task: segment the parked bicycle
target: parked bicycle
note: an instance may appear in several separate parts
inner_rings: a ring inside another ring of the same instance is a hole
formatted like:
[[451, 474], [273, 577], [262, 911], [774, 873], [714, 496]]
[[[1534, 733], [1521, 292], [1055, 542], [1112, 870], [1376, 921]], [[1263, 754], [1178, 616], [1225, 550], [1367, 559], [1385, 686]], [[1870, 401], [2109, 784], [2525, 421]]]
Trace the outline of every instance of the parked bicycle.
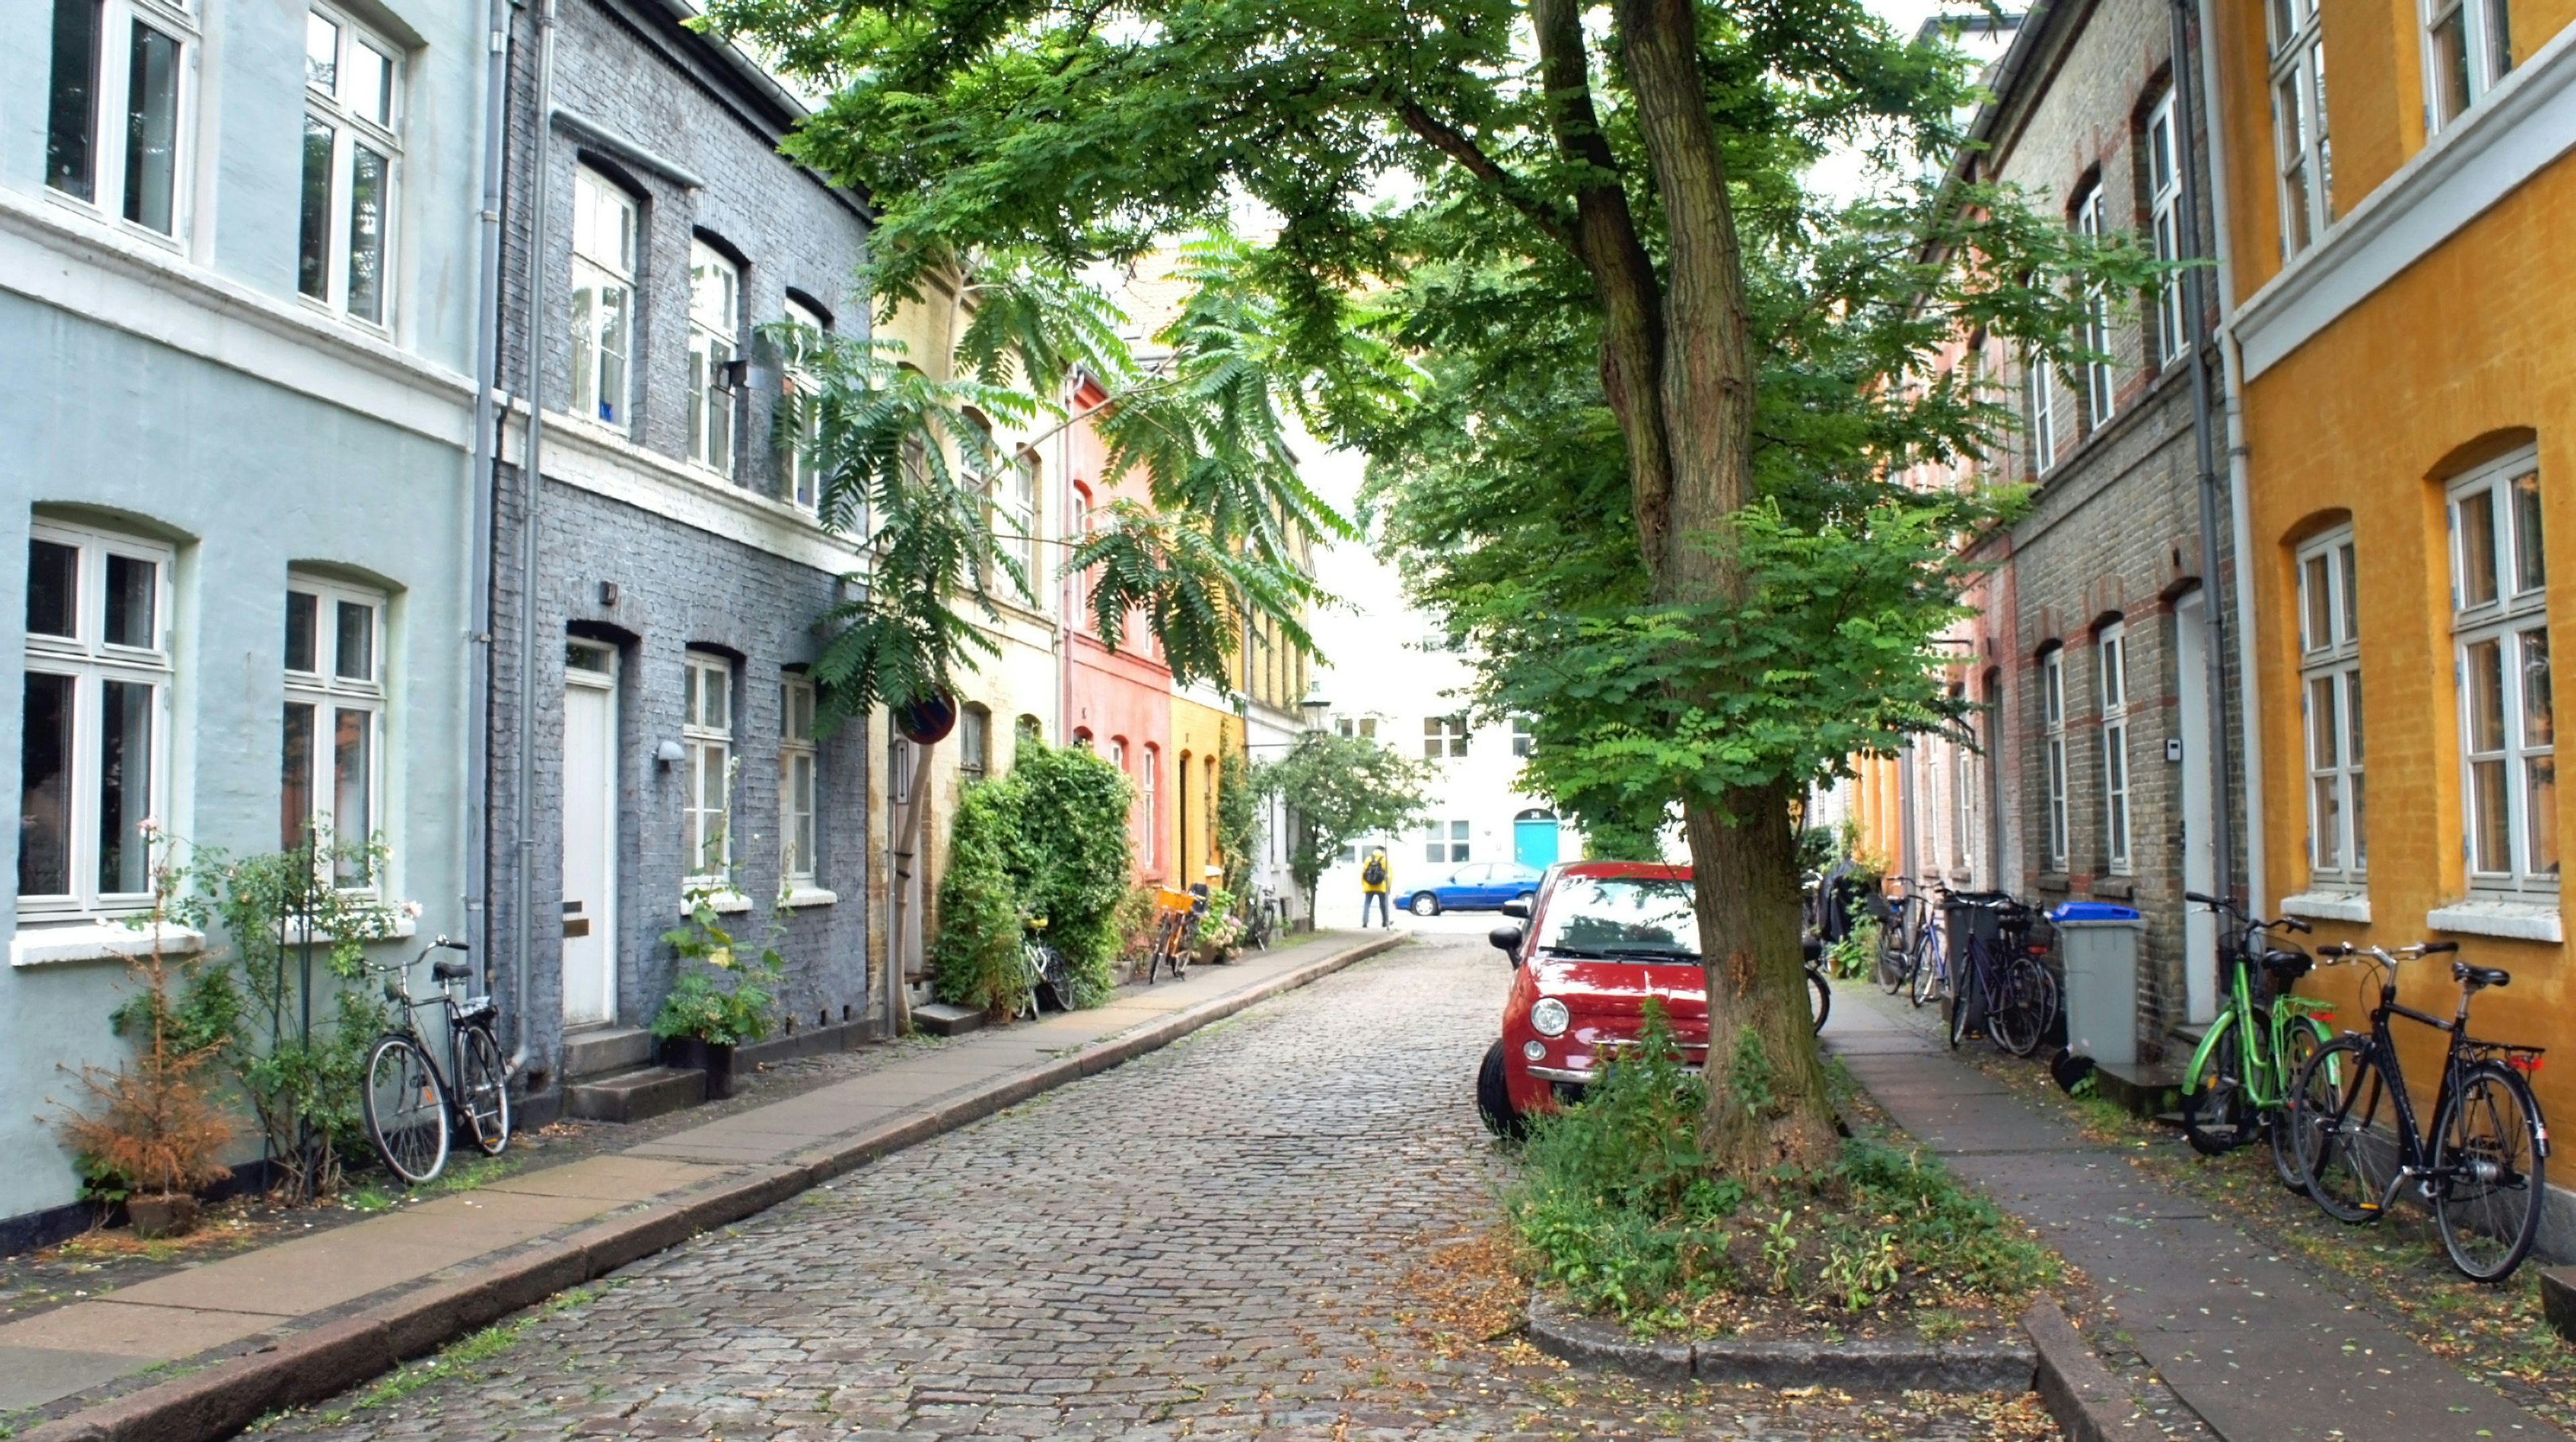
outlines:
[[1018, 1014], [1024, 1019], [1034, 1021], [1042, 1014], [1042, 1003], [1052, 1005], [1056, 1011], [1075, 1010], [1069, 965], [1061, 954], [1043, 940], [1046, 918], [1038, 917], [1026, 921], [1022, 951], [1024, 994]]
[[[2374, 1222], [2409, 1189], [2432, 1209], [2449, 1260], [2462, 1274], [2480, 1282], [2500, 1282], [2518, 1268], [2534, 1244], [2545, 1203], [2546, 1127], [2525, 1075], [2542, 1064], [2545, 1048], [2471, 1038], [2466, 1026], [2473, 997], [2484, 988], [2508, 986], [2510, 972], [2454, 960], [2450, 970], [2461, 991], [2450, 1021], [2397, 1003], [2397, 969], [2400, 961], [2452, 953], [2457, 943], [2439, 942], [2390, 949], [2337, 945], [2318, 948], [2322, 958], [2360, 961], [2377, 973], [2381, 992], [2366, 1034], [2347, 1032], [2307, 1059], [2294, 1084], [2289, 1120], [2308, 1193], [2326, 1214], [2346, 1223]], [[2396, 1015], [2449, 1035], [2429, 1138], [2422, 1130], [2388, 1021]]]
[[1281, 904], [1275, 893], [1267, 886], [1255, 886], [1247, 906], [1243, 944], [1247, 949], [1267, 950], [1280, 925]]
[[[508, 1146], [511, 1125], [507, 1070], [494, 1032], [498, 1008], [490, 996], [460, 996], [460, 985], [473, 976], [470, 961], [440, 957], [430, 967], [441, 993], [434, 1000], [416, 1000], [407, 988], [410, 970], [437, 950], [467, 952], [467, 944], [436, 937], [411, 963], [370, 968], [387, 973], [383, 995], [397, 1007], [397, 1025], [377, 1039], [367, 1061], [363, 1116], [372, 1142], [390, 1171], [409, 1185], [433, 1181], [445, 1168], [453, 1124], [485, 1155], [499, 1156]], [[418, 1012], [428, 1006], [442, 1006], [446, 1020], [443, 1067], [418, 1025]]]
[[[2313, 967], [2309, 954], [2294, 947], [2273, 947], [2268, 932], [2277, 928], [2306, 934], [2311, 927], [2296, 918], [2262, 920], [2219, 898], [2186, 891], [2186, 901], [2213, 909], [2229, 922], [2229, 935], [2221, 942], [2222, 964], [2228, 977], [2229, 1001], [2194, 1051], [2183, 1076], [2183, 1121], [2190, 1145], [2205, 1155], [2223, 1155], [2261, 1132], [2269, 1137], [2276, 1175], [2293, 1191], [2305, 1189], [2289, 1129], [2280, 1123], [2298, 1070], [2330, 1040], [2331, 1004], [2293, 994], [2289, 987]], [[2271, 981], [2272, 998], [2267, 1006], [2254, 999], [2254, 972], [2259, 968]]]
[[1184, 979], [1194, 951], [1198, 909], [1205, 901], [1185, 891], [1163, 888], [1158, 893], [1153, 945], [1147, 961], [1145, 981], [1150, 986], [1166, 968], [1173, 980]]
[[2043, 959], [2048, 948], [2029, 939], [2039, 913], [2002, 893], [1943, 893], [1944, 900], [1995, 912], [1994, 936], [1974, 928], [1962, 948], [1949, 996], [1949, 1042], [1955, 1050], [1981, 1023], [1986, 1036], [2011, 1055], [2027, 1057], [2035, 1050], [2059, 1015], [2062, 998], [2056, 977]]
[[1811, 1001], [1812, 1028], [1819, 1034], [1830, 1013], [1831, 1005], [1831, 992], [1821, 952], [1810, 952], [1805, 959], [1805, 977]]

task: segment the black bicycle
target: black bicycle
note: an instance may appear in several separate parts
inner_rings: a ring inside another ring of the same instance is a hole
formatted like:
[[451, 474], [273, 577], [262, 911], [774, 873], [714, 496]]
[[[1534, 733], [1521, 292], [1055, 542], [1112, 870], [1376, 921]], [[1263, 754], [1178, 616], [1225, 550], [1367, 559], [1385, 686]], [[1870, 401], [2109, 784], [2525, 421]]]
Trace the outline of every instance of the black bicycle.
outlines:
[[[2306, 1060], [2295, 1083], [2288, 1112], [2309, 1193], [2325, 1213], [2349, 1224], [2375, 1221], [2410, 1187], [2432, 1209], [2450, 1262], [2472, 1280], [2495, 1283], [2513, 1274], [2536, 1240], [2545, 1201], [2544, 1168], [2548, 1150], [2545, 1122], [2523, 1074], [2539, 1067], [2545, 1048], [2472, 1039], [2465, 1030], [2472, 999], [2482, 989], [2509, 985], [2509, 972], [2454, 960], [2450, 971], [2461, 989], [2455, 1016], [2448, 1021], [2397, 1003], [2396, 972], [2400, 960], [2455, 952], [2457, 943], [2440, 942], [2388, 950], [2337, 944], [2318, 948], [2321, 958], [2359, 960], [2379, 971], [2380, 995], [2368, 1033], [2345, 1033]], [[2422, 1132], [2388, 1023], [2394, 1015], [2448, 1034], [2430, 1141]]]
[[1992, 938], [1974, 930], [1962, 948], [1952, 975], [1949, 999], [1949, 1044], [1956, 1050], [1981, 1023], [1987, 1036], [2008, 1054], [2030, 1056], [2057, 1017], [2062, 997], [2054, 974], [2042, 959], [2047, 948], [2031, 943], [2030, 934], [2037, 914], [2032, 908], [2001, 894], [1952, 893], [1947, 900], [1993, 911], [1997, 917]]
[[[426, 1184], [442, 1173], [449, 1153], [451, 1128], [461, 1129], [479, 1152], [496, 1157], [507, 1148], [511, 1124], [507, 1069], [495, 1035], [497, 1005], [487, 996], [461, 997], [459, 984], [471, 980], [472, 966], [466, 959], [438, 958], [430, 968], [441, 994], [429, 1002], [415, 999], [408, 989], [409, 970], [436, 950], [467, 951], [466, 943], [435, 938], [409, 965], [386, 965], [385, 998], [397, 1007], [398, 1024], [375, 1041], [367, 1062], [364, 1118], [371, 1140], [390, 1171], [410, 1185]], [[418, 1011], [432, 1004], [443, 1008], [446, 1020], [446, 1063], [443, 1068], [417, 1023]]]

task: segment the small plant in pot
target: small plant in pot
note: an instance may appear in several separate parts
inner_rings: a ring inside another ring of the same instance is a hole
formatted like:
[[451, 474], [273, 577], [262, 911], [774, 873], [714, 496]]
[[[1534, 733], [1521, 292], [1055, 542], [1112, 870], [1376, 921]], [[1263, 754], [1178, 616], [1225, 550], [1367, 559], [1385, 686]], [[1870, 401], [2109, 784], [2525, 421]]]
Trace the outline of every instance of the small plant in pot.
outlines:
[[135, 1231], [147, 1238], [175, 1237], [194, 1230], [200, 1210], [196, 1191], [231, 1175], [221, 1156], [238, 1129], [214, 1100], [205, 1073], [222, 1044], [192, 1047], [184, 1043], [170, 987], [173, 969], [163, 954], [159, 908], [155, 908], [150, 952], [127, 959], [137, 987], [113, 1014], [113, 1029], [136, 1046], [131, 1063], [112, 1069], [89, 1064], [72, 1073], [88, 1095], [85, 1109], [66, 1109], [53, 1123], [76, 1153], [88, 1196], [101, 1201], [123, 1201]]
[[784, 924], [773, 918], [771, 943], [762, 947], [755, 962], [742, 959], [714, 904], [719, 892], [694, 887], [687, 893], [688, 913], [682, 925], [662, 935], [678, 957], [678, 970], [650, 1032], [660, 1040], [663, 1064], [704, 1071], [709, 1099], [722, 1099], [733, 1094], [735, 1048], [768, 1036], [785, 963], [773, 943]]
[[1222, 887], [1213, 887], [1208, 893], [1205, 912], [1199, 917], [1194, 937], [1200, 962], [1211, 963], [1224, 961], [1241, 941], [1245, 931], [1245, 920], [1237, 914], [1238, 904], [1236, 895]]

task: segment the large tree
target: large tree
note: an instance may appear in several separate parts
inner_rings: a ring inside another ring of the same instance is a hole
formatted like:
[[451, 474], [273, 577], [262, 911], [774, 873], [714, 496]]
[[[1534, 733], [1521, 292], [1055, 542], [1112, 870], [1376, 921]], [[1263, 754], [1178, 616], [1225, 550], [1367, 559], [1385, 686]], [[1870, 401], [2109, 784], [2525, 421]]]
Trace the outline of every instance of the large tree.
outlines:
[[[1834, 1139], [1801, 988], [1793, 804], [1828, 749], [1941, 724], [1940, 707], [1917, 705], [1924, 636], [1854, 637], [1834, 618], [1849, 605], [1818, 590], [1894, 566], [1882, 589], [1940, 576], [1943, 518], [1869, 490], [1888, 467], [1945, 451], [1977, 427], [1975, 398], [1921, 366], [1952, 325], [1984, 323], [2046, 343], [2073, 317], [2061, 274], [2082, 249], [2006, 195], [1947, 185], [1941, 203], [1834, 220], [1806, 202], [1798, 175], [1823, 147], [1844, 141], [1939, 152], [1970, 92], [1950, 51], [1906, 42], [1851, 0], [897, 0], [717, 0], [712, 23], [747, 35], [834, 96], [789, 144], [798, 157], [864, 188], [881, 211], [880, 282], [899, 290], [918, 269], [990, 246], [1075, 264], [1126, 257], [1255, 202], [1277, 228], [1235, 273], [1269, 300], [1278, 356], [1295, 360], [1321, 433], [1383, 447], [1444, 396], [1440, 365], [1515, 362], [1583, 394], [1551, 415], [1607, 422], [1573, 440], [1616, 464], [1559, 507], [1624, 518], [1622, 536], [1587, 523], [1576, 532], [1593, 562], [1626, 569], [1623, 612], [1592, 611], [1558, 641], [1589, 645], [1591, 695], [1631, 706], [1631, 752], [1651, 755], [1606, 783], [1677, 800], [1694, 863], [1715, 1065], [1762, 1075], [1761, 1087], [1712, 1088], [1708, 1154], [1756, 1185], [1827, 1161]], [[1870, 337], [1806, 374], [1773, 364], [1781, 326], [1759, 303], [1797, 273], [1835, 266], [1938, 279], [1919, 297], [1817, 279], [1810, 293], [1895, 308]], [[1421, 345], [1512, 325], [1517, 314], [1540, 343], [1491, 336], [1467, 357], [1428, 353], [1430, 384], [1395, 397], [1352, 355], [1357, 334]], [[1782, 450], [1768, 487], [1756, 464], [1766, 386], [1803, 383], [1823, 405], [1813, 466]], [[1871, 457], [1857, 393], [1908, 394], [1917, 443]], [[1510, 419], [1470, 403], [1453, 410], [1469, 426]], [[1815, 655], [1817, 642], [1859, 645], [1854, 657]], [[1956, 222], [1946, 240], [1926, 236], [1931, 216]]]

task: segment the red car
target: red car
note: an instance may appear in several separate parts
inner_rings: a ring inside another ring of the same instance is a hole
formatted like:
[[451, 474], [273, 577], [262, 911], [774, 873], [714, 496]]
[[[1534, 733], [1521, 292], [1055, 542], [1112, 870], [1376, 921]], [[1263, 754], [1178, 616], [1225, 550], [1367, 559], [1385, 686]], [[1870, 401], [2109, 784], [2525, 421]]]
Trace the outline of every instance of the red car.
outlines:
[[[1496, 928], [1490, 938], [1516, 968], [1499, 1039], [1484, 1058], [1477, 1085], [1478, 1111], [1497, 1134], [1516, 1134], [1527, 1116], [1580, 1096], [1604, 1053], [1635, 1043], [1647, 997], [1658, 998], [1689, 1063], [1704, 1063], [1707, 1039], [1706, 1002], [1689, 866], [1595, 860], [1556, 867], [1540, 891], [1525, 925]], [[1504, 912], [1519, 914], [1517, 901]]]

